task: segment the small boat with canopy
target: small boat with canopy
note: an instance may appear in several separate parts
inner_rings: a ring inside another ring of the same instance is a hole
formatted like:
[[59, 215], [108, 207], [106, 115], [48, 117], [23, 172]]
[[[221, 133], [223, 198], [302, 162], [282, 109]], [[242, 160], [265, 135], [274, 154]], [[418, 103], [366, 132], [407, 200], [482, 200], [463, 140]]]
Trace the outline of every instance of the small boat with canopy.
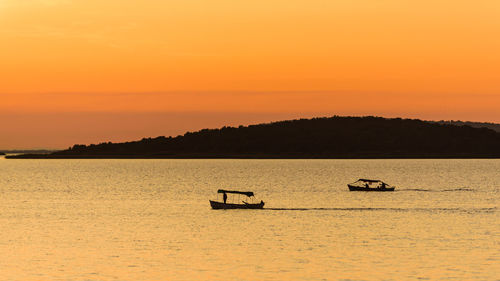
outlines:
[[[255, 197], [253, 192], [248, 192], [228, 190], [219, 189], [217, 192], [217, 201], [209, 200], [211, 205], [212, 209], [263, 209], [264, 203], [261, 199], [261, 201], [255, 204]], [[245, 196], [244, 199], [249, 199], [250, 203], [240, 199], [242, 195]], [[227, 198], [227, 194], [231, 194], [231, 202], [228, 202]], [[219, 194], [222, 194], [223, 202], [219, 202]]]
[[349, 191], [394, 191], [396, 187], [392, 186], [391, 186], [380, 180], [360, 179], [359, 178], [356, 182], [348, 184]]

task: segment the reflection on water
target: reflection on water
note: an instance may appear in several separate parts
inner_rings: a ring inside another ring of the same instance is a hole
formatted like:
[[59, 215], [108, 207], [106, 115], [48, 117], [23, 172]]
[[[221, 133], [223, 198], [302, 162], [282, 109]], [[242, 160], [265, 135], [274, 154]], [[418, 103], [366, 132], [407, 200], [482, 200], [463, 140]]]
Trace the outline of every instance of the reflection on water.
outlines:
[[[0, 159], [0, 250], [2, 257], [0, 264], [1, 280], [347, 280], [418, 280], [422, 279], [497, 280], [499, 275], [499, 184], [500, 160], [10, 160]], [[250, 190], [267, 203], [265, 210], [210, 210], [208, 199], [216, 198], [218, 188]], [[396, 192], [348, 192], [346, 184], [358, 178], [379, 178], [397, 186]]]

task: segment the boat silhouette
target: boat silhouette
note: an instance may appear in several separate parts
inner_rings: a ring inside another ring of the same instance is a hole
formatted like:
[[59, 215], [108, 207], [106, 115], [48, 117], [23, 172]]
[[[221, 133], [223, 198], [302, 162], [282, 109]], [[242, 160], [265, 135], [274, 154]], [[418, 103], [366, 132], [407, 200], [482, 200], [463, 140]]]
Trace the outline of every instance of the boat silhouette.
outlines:
[[212, 209], [263, 209], [265, 203], [261, 200], [259, 203], [255, 203], [251, 202], [251, 203], [244, 201], [240, 201], [243, 203], [227, 203], [227, 194], [237, 194], [239, 199], [241, 194], [254, 201], [255, 197], [253, 192], [248, 192], [228, 190], [219, 189], [216, 194], [223, 193], [223, 202], [213, 201], [214, 200], [209, 200]]
[[359, 178], [356, 182], [348, 184], [348, 187], [350, 191], [373, 191], [377, 192], [388, 191], [394, 191], [396, 187], [392, 186], [391, 186], [380, 180], [360, 179]]

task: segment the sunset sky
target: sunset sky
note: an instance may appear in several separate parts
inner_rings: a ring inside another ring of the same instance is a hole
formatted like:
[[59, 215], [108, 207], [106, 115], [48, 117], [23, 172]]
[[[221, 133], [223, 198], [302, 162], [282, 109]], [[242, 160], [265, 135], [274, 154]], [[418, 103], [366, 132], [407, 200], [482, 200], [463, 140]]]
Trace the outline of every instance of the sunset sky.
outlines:
[[250, 1], [214, 0], [0, 0], [0, 149], [31, 148], [65, 148], [73, 144], [131, 140], [162, 135], [175, 135], [203, 128], [255, 123], [292, 118], [337, 115], [372, 115], [392, 117], [500, 122], [500, 0], [463, 1], [459, 0], [410, 1], [394, 0], [285, 0], [254, 0]]

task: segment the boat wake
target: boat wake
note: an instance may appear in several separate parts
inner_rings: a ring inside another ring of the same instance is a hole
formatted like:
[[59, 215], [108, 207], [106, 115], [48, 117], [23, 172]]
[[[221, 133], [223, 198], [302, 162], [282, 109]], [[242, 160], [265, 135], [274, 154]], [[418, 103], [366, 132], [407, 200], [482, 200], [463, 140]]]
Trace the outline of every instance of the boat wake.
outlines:
[[443, 192], [447, 192], [462, 191], [475, 191], [474, 189], [465, 187], [461, 187], [463, 188], [447, 189], [441, 191]]
[[458, 187], [460, 188], [444, 189], [440, 189], [442, 190], [436, 189], [438, 190], [425, 189], [421, 189], [417, 188], [413, 189], [396, 189], [396, 191], [403, 192], [411, 191], [416, 192], [452, 192], [471, 191], [475, 191], [474, 189], [465, 187]]
[[485, 208], [372, 208], [368, 207], [366, 208], [263, 208], [263, 210], [282, 211], [385, 211], [408, 212], [453, 212], [476, 213], [493, 213], [497, 211], [497, 207]]

